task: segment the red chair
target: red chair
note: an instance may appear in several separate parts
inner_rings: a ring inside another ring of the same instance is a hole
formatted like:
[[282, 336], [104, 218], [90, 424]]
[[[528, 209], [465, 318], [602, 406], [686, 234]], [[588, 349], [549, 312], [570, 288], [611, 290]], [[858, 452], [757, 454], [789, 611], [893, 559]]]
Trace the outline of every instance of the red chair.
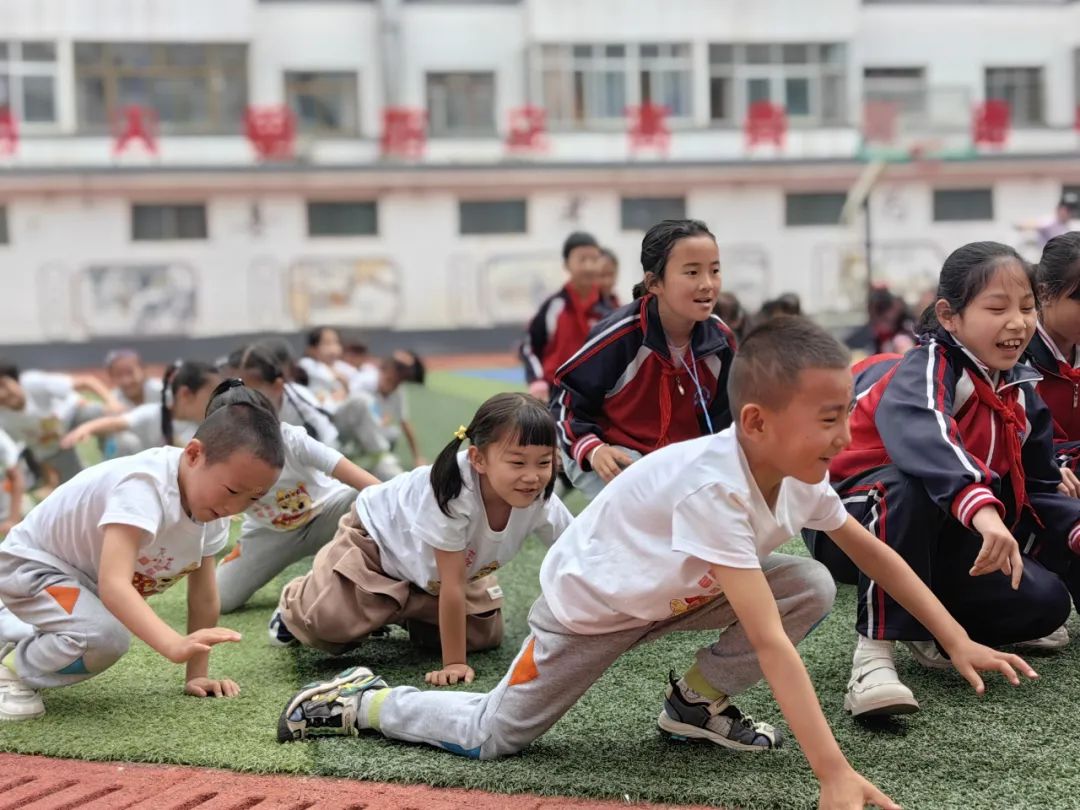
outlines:
[[383, 130], [380, 143], [383, 156], [415, 159], [422, 157], [426, 147], [427, 125], [427, 116], [424, 110], [401, 107], [388, 107], [383, 110]]
[[271, 106], [248, 106], [244, 112], [245, 134], [261, 160], [289, 160], [294, 157], [296, 138], [296, 116], [285, 104]]
[[984, 102], [976, 107], [974, 115], [972, 137], [976, 145], [983, 144], [998, 147], [1004, 146], [1009, 134], [1011, 113], [1009, 105], [1005, 100], [993, 99]]
[[508, 150], [514, 153], [543, 151], [547, 149], [548, 145], [546, 134], [546, 110], [541, 107], [528, 105], [510, 110], [510, 123], [506, 143]]
[[12, 155], [17, 151], [18, 143], [18, 122], [13, 112], [7, 107], [0, 107], [0, 154], [5, 155]]
[[154, 155], [158, 155], [158, 116], [152, 108], [130, 104], [112, 117], [112, 131], [114, 140], [113, 151], [114, 156], [123, 152], [135, 141], [141, 142], [149, 153]]
[[631, 152], [637, 152], [643, 149], [655, 149], [664, 154], [669, 151], [671, 136], [666, 120], [670, 111], [666, 106], [650, 103], [640, 105], [628, 107], [626, 111], [629, 121], [628, 135]]
[[756, 101], [749, 106], [745, 123], [745, 134], [747, 146], [751, 148], [759, 144], [770, 143], [781, 149], [784, 147], [787, 128], [786, 110], [782, 107], [767, 101]]

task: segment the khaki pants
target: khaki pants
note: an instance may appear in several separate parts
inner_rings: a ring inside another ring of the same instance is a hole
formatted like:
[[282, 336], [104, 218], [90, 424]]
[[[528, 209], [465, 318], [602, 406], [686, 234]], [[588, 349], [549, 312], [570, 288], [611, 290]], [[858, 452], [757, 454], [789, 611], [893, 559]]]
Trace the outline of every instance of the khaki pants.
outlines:
[[[337, 655], [356, 646], [372, 632], [389, 624], [402, 624], [408, 629], [413, 643], [439, 650], [438, 598], [410, 583], [392, 578], [382, 570], [379, 549], [359, 520], [355, 507], [341, 519], [334, 539], [317, 553], [311, 572], [287, 583], [282, 593], [279, 608], [285, 626], [302, 644]], [[491, 575], [466, 584], [466, 645], [469, 652], [498, 647], [503, 637], [502, 600], [495, 575]]]

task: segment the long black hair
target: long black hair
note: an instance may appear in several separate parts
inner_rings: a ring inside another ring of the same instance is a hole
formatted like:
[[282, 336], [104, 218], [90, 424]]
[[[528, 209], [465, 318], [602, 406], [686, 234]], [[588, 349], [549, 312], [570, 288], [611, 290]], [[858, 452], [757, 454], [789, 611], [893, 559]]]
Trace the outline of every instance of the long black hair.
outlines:
[[[636, 299], [643, 297], [648, 292], [648, 283], [652, 280], [659, 280], [664, 278], [667, 263], [674, 245], [680, 240], [697, 236], [708, 236], [715, 241], [715, 237], [704, 222], [696, 219], [662, 220], [648, 230], [643, 238], [640, 258], [644, 277], [642, 281], [635, 284], [632, 296]], [[649, 273], [653, 274], [654, 279], [649, 279]]]
[[167, 445], [173, 445], [175, 440], [173, 416], [172, 411], [180, 388], [184, 387], [193, 392], [200, 390], [219, 374], [218, 370], [211, 364], [198, 361], [189, 361], [177, 360], [166, 369], [163, 375], [161, 397], [161, 429]]
[[[440, 509], [446, 516], [453, 517], [448, 504], [459, 496], [463, 485], [457, 454], [463, 442], [467, 437], [478, 450], [502, 440], [511, 440], [520, 445], [551, 447], [554, 454], [556, 446], [555, 423], [545, 404], [528, 394], [513, 392], [494, 395], [482, 404], [467, 427], [442, 449], [431, 468], [430, 482]], [[552, 495], [556, 477], [553, 470], [543, 494], [545, 501]]]
[[940, 325], [936, 312], [936, 301], [944, 299], [952, 313], [959, 315], [980, 293], [1004, 264], [1016, 262], [1028, 276], [1028, 265], [1013, 247], [989, 240], [967, 244], [953, 251], [946, 259], [941, 270], [935, 301], [923, 311], [916, 332], [923, 334], [934, 332]]
[[1040, 301], [1055, 301], [1063, 297], [1080, 298], [1080, 231], [1073, 231], [1055, 237], [1049, 240], [1044, 247], [1041, 258], [1035, 269], [1036, 287]]

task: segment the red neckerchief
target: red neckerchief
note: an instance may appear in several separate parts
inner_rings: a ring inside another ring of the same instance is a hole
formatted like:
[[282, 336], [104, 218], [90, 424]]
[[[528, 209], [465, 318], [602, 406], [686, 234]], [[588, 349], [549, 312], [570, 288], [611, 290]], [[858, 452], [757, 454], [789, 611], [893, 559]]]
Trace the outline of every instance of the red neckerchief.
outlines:
[[1002, 422], [1004, 442], [1016, 511], [1016, 521], [1018, 522], [1024, 509], [1028, 509], [1039, 526], [1043, 526], [1028, 497], [1026, 490], [1026, 478], [1022, 461], [1022, 439], [1024, 424], [1016, 413], [1015, 406], [1018, 401], [1018, 386], [1011, 386], [998, 392], [993, 390], [982, 374], [973, 371], [969, 374], [974, 386], [974, 392], [979, 402], [992, 409]]

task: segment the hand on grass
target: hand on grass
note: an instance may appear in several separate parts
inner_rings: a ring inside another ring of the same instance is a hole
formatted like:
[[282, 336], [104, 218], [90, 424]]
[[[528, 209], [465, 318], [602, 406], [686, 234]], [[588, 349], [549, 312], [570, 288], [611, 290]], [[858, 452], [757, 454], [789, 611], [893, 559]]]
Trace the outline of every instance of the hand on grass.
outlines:
[[820, 786], [819, 810], [862, 810], [868, 803], [886, 810], [900, 810], [900, 806], [853, 769], [849, 768], [846, 771], [834, 777], [821, 779]]
[[240, 692], [239, 686], [230, 679], [213, 679], [205, 677], [198, 677], [187, 681], [184, 688], [185, 694], [198, 697], [237, 697]]
[[621, 471], [632, 463], [632, 458], [622, 451], [609, 445], [603, 445], [592, 453], [590, 463], [594, 471], [607, 483], [614, 479]]
[[977, 643], [968, 638], [962, 641], [952, 649], [947, 649], [954, 668], [969, 682], [980, 696], [985, 692], [985, 684], [977, 672], [982, 671], [998, 671], [1014, 686], [1018, 686], [1020, 681], [1017, 670], [1031, 680], [1039, 677], [1033, 668], [1019, 656], [999, 651]]
[[1080, 498], [1080, 481], [1072, 470], [1067, 467], [1062, 467], [1060, 470], [1062, 481], [1057, 490], [1071, 497]]
[[466, 664], [451, 664], [440, 670], [428, 672], [425, 676], [425, 683], [435, 686], [443, 686], [461, 683], [472, 683], [475, 677], [474, 670]]
[[70, 431], [60, 440], [59, 445], [61, 449], [71, 449], [75, 447], [91, 435], [81, 427], [83, 426], [79, 426]]
[[197, 630], [180, 639], [173, 649], [169, 649], [164, 656], [173, 663], [185, 663], [195, 656], [209, 651], [213, 645], [226, 642], [237, 642], [241, 640], [241, 633], [227, 628], [216, 627]]
[[969, 573], [972, 576], [979, 576], [999, 571], [1010, 577], [1013, 590], [1018, 589], [1022, 577], [1023, 563], [1017, 541], [1005, 526], [996, 510], [993, 506], [985, 506], [976, 513], [972, 520], [972, 527], [983, 537], [983, 543], [979, 553]]

